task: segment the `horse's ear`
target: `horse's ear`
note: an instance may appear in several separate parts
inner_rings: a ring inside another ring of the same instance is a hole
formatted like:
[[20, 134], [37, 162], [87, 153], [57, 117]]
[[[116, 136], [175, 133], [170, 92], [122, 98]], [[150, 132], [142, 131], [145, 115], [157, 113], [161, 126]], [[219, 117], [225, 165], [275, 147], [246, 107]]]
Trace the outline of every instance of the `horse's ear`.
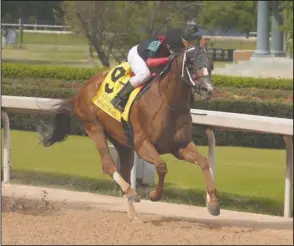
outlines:
[[195, 47], [193, 44], [189, 43], [189, 46], [188, 44], [187, 49], [189, 49]]
[[194, 47], [194, 45], [187, 41], [188, 40], [182, 39], [185, 49], [189, 49]]

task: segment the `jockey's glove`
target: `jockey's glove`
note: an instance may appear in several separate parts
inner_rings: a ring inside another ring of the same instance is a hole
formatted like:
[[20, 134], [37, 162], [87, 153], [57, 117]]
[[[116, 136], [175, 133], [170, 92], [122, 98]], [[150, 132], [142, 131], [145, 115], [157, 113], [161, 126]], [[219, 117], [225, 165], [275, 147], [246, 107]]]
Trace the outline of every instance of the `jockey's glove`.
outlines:
[[171, 63], [175, 58], [177, 54], [171, 54], [168, 58], [168, 59]]

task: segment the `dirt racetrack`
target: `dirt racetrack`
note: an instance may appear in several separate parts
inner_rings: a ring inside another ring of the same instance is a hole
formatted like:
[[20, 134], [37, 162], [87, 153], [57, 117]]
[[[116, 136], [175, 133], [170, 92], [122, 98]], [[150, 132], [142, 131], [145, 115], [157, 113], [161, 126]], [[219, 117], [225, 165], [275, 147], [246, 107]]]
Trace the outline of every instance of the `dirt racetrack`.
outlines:
[[[205, 209], [187, 206], [161, 203], [153, 203], [143, 200], [135, 206], [143, 223], [138, 225], [128, 221], [126, 211], [126, 204], [122, 198], [104, 196], [81, 192], [65, 191], [46, 188], [15, 185], [2, 185], [2, 244], [52, 244], [164, 244], [251, 244], [266, 244], [293, 245], [293, 219], [286, 219], [279, 217], [249, 214], [221, 210], [220, 217], [211, 217]], [[155, 214], [147, 214], [148, 211]]]

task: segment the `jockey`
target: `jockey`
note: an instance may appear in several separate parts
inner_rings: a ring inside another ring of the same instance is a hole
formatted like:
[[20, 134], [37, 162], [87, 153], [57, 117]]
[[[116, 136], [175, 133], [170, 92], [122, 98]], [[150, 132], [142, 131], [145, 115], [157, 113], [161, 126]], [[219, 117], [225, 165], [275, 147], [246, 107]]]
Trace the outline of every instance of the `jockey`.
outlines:
[[111, 102], [116, 109], [123, 110], [123, 105], [122, 105], [125, 100], [133, 90], [135, 88], [141, 85], [148, 80], [152, 76], [149, 68], [158, 67], [165, 65], [173, 61], [176, 53], [180, 53], [183, 49], [191, 45], [187, 40], [188, 38], [183, 29], [179, 28], [173, 28], [168, 31], [166, 36], [158, 36], [151, 39], [145, 40], [130, 49], [127, 59], [129, 63], [134, 74], [130, 81], [126, 83], [122, 89], [118, 94]]

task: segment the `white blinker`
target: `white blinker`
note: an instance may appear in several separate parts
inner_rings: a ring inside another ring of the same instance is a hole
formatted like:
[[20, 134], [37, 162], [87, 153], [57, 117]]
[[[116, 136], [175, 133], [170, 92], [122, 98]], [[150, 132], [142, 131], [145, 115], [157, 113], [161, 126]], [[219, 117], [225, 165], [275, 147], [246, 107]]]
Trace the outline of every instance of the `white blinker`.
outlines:
[[204, 76], [208, 76], [209, 75], [208, 70], [205, 66], [203, 69]]

